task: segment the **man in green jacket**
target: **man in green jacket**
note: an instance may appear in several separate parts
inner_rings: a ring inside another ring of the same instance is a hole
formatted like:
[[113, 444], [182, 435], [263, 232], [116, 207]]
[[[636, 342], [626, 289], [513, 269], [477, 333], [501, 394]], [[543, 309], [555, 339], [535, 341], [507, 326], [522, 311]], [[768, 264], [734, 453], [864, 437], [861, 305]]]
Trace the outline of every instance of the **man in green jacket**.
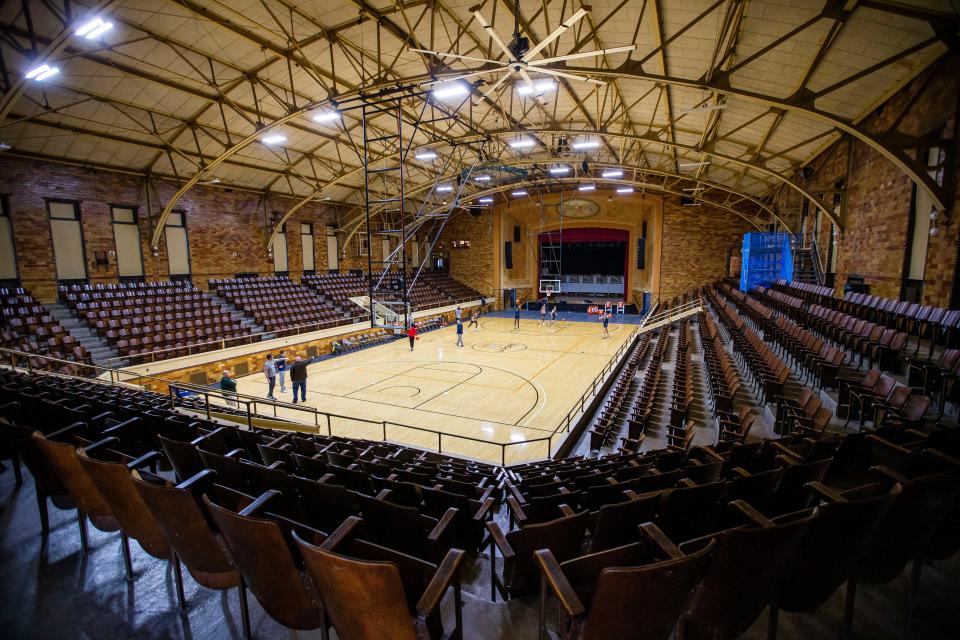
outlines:
[[231, 377], [230, 371], [225, 369], [222, 373], [222, 377], [220, 381], [220, 388], [225, 400], [229, 406], [237, 407], [238, 403], [236, 399], [237, 391], [237, 385], [236, 380]]

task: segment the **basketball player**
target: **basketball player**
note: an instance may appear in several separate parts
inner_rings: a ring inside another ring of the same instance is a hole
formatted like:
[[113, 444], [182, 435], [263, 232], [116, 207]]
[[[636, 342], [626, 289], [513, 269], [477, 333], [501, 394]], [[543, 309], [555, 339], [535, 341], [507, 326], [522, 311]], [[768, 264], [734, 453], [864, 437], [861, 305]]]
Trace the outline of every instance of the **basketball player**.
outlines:
[[478, 319], [480, 314], [475, 310], [472, 314], [469, 323], [468, 328], [472, 327], [477, 328], [479, 327], [478, 323]]
[[417, 334], [417, 327], [416, 323], [412, 323], [408, 330], [408, 335], [411, 353], [414, 349], [414, 345], [416, 340], [418, 339]]
[[602, 313], [601, 316], [604, 332], [603, 338], [605, 339], [609, 337], [609, 331], [608, 326], [610, 317], [611, 317], [609, 313]]
[[518, 302], [514, 309], [514, 330], [519, 331], [520, 327], [521, 310]]
[[555, 305], [551, 308], [550, 313], [550, 325], [552, 326], [553, 324], [557, 319], [558, 312], [557, 305]]
[[456, 333], [457, 337], [456, 344], [457, 346], [462, 348], [464, 346], [463, 339], [464, 326], [463, 325], [461, 319], [457, 319], [456, 324]]
[[547, 310], [547, 306], [545, 302], [541, 305], [540, 312], [540, 319], [539, 324], [542, 325], [544, 324], [546, 317]]

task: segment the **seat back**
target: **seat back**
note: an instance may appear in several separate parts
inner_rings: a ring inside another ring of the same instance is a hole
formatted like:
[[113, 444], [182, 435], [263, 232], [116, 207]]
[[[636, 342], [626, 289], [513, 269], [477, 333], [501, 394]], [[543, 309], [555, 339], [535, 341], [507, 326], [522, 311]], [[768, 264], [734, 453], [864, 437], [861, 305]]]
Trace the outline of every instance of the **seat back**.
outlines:
[[319, 598], [315, 591], [303, 581], [291, 550], [279, 524], [269, 519], [244, 516], [211, 501], [208, 497], [204, 495], [204, 503], [213, 518], [248, 586], [268, 614], [283, 625], [295, 629], [306, 630], [319, 628], [325, 623]]
[[509, 571], [505, 570], [505, 584], [511, 592], [516, 594], [530, 592], [538, 585], [539, 571], [534, 560], [534, 552], [539, 549], [550, 549], [558, 561], [562, 562], [580, 554], [589, 518], [589, 512], [584, 511], [580, 513], [539, 524], [533, 524], [506, 534], [507, 541], [516, 554]]
[[[803, 513], [770, 526], [730, 529], [715, 535], [717, 544], [703, 580], [696, 587], [683, 615], [686, 627], [698, 636], [735, 638], [745, 632], [754, 622], [767, 605], [780, 576], [781, 570], [802, 538], [815, 515]], [[695, 544], [702, 544], [701, 539], [681, 544], [681, 550], [693, 549]]]
[[135, 474], [132, 483], [155, 518], [177, 556], [186, 566], [189, 572], [198, 583], [208, 588], [221, 590], [239, 586], [240, 577], [226, 544], [212, 526], [212, 522], [198, 498], [190, 489], [178, 488], [168, 483], [148, 481]]
[[663, 492], [658, 491], [640, 495], [635, 499], [613, 504], [605, 505], [599, 509], [596, 516], [591, 539], [591, 551], [599, 551], [609, 549], [635, 541], [638, 535], [636, 527], [645, 522], [651, 522], [655, 519]]
[[34, 429], [28, 426], [10, 423], [6, 418], [0, 418], [0, 431], [25, 464], [35, 480], [37, 494], [46, 497], [51, 497], [56, 505], [61, 508], [69, 508], [73, 506], [67, 489], [57, 473], [47, 460], [32, 437]]
[[[137, 541], [147, 553], [157, 558], [166, 559], [170, 558], [170, 546], [152, 513], [133, 484], [131, 472], [126, 465], [126, 459], [101, 449], [97, 454], [97, 458], [92, 457], [83, 450], [79, 451], [77, 455], [79, 462], [105, 501], [124, 532]], [[112, 459], [106, 460], [99, 457], [101, 451]]]

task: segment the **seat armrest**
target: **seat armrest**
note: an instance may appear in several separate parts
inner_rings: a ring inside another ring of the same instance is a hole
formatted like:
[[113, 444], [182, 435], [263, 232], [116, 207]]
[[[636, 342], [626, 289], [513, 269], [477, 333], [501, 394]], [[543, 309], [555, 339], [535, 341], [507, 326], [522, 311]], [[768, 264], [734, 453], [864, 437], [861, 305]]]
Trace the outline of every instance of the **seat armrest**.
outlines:
[[698, 486], [697, 484], [688, 478], [684, 478], [679, 479], [679, 484], [683, 486], [680, 488], [693, 488]]
[[216, 471], [212, 469], [205, 469], [185, 480], [176, 486], [177, 489], [188, 489], [202, 493], [208, 485], [213, 483], [216, 478]]
[[510, 514], [521, 526], [526, 522], [528, 518], [519, 502], [512, 496], [508, 496], [506, 500]]
[[455, 589], [460, 590], [459, 574], [466, 551], [459, 549], [449, 549], [445, 555], [432, 579], [416, 604], [416, 610], [419, 617], [426, 620], [438, 607], [452, 582]]
[[276, 469], [285, 470], [285, 464], [282, 460], [277, 460], [268, 466], [267, 468], [272, 469]]
[[44, 436], [49, 440], [57, 440], [74, 435], [75, 432], [83, 430], [87, 425], [83, 422], [76, 422]]
[[548, 586], [556, 595], [568, 616], [575, 617], [584, 615], [586, 610], [573, 588], [564, 574], [559, 563], [549, 549], [541, 549], [534, 552], [534, 557], [541, 571], [542, 576]]
[[153, 450], [133, 460], [126, 465], [129, 470], [138, 470], [150, 464], [153, 464], [163, 458], [159, 451]]
[[564, 517], [575, 515], [575, 513], [569, 505], [565, 504], [566, 503], [558, 505], [558, 508]]
[[741, 467], [736, 467], [731, 471], [735, 474], [740, 477], [750, 477], [751, 475], [747, 470]]
[[237, 458], [237, 459], [241, 458], [245, 451], [245, 450], [241, 448], [237, 448], [230, 451], [225, 454], [224, 453], [225, 457]]
[[458, 512], [458, 508], [449, 507], [428, 535], [428, 540], [432, 543], [436, 544], [448, 533], [448, 529], [452, 532], [452, 524]]
[[490, 516], [492, 507], [494, 506], [495, 501], [493, 497], [487, 497], [473, 516], [473, 520], [479, 522], [485, 521]]
[[515, 557], [515, 553], [499, 526], [496, 522], [491, 521], [486, 523], [486, 526], [490, 532], [492, 540], [500, 550], [505, 560], [511, 559]]
[[834, 490], [822, 483], [817, 481], [812, 481], [804, 485], [805, 488], [809, 490], [822, 500], [826, 502], [834, 503], [839, 502], [847, 502], [847, 499], [843, 497], [840, 493]]
[[83, 448], [84, 453], [88, 455], [94, 452], [114, 444], [119, 444], [119, 439], [115, 437], [106, 437]]
[[653, 523], [648, 522], [641, 524], [638, 528], [640, 533], [653, 543], [670, 559], [678, 559], [683, 558], [685, 554], [670, 540], [662, 530]]
[[733, 500], [728, 505], [751, 523], [765, 528], [775, 526], [773, 522], [753, 507], [743, 500]]
[[255, 501], [239, 512], [239, 516], [250, 517], [259, 517], [259, 514], [265, 509], [269, 502], [277, 496], [281, 496], [281, 492], [277, 490], [268, 490], [259, 496]]
[[897, 483], [904, 484], [908, 482], [907, 478], [888, 467], [883, 465], [878, 465], [870, 467], [870, 471], [878, 474]]
[[354, 516], [348, 516], [336, 529], [320, 546], [324, 550], [336, 552], [336, 547], [343, 542], [357, 535], [362, 524], [361, 518]]

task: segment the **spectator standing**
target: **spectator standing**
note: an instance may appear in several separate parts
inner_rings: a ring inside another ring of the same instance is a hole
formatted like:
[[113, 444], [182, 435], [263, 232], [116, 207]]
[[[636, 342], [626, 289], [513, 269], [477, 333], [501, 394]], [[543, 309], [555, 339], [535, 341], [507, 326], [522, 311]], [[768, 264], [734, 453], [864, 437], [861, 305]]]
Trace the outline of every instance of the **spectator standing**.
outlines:
[[222, 373], [222, 377], [220, 381], [220, 388], [223, 396], [227, 404], [232, 407], [239, 407], [238, 403], [236, 399], [237, 395], [237, 385], [236, 380], [231, 377], [230, 371], [225, 369]]
[[286, 372], [287, 359], [285, 355], [285, 350], [281, 350], [278, 356], [274, 361], [280, 385], [280, 390], [282, 393], [286, 392], [285, 378]]
[[464, 346], [463, 339], [463, 335], [464, 329], [462, 321], [458, 318], [456, 325], [456, 330], [457, 340], [456, 342], [457, 346], [462, 348]]
[[514, 306], [514, 329], [519, 331], [520, 327], [521, 310], [519, 303]]
[[268, 383], [268, 390], [267, 399], [276, 400], [273, 394], [276, 383], [276, 376], [277, 372], [275, 363], [274, 363], [272, 354], [268, 354], [263, 367], [263, 371]]
[[290, 368], [290, 377], [293, 394], [293, 402], [295, 405], [298, 401], [298, 388], [300, 391], [300, 401], [305, 403], [306, 397], [307, 366], [320, 358], [310, 358], [303, 360], [300, 356], [296, 356], [294, 361]]

